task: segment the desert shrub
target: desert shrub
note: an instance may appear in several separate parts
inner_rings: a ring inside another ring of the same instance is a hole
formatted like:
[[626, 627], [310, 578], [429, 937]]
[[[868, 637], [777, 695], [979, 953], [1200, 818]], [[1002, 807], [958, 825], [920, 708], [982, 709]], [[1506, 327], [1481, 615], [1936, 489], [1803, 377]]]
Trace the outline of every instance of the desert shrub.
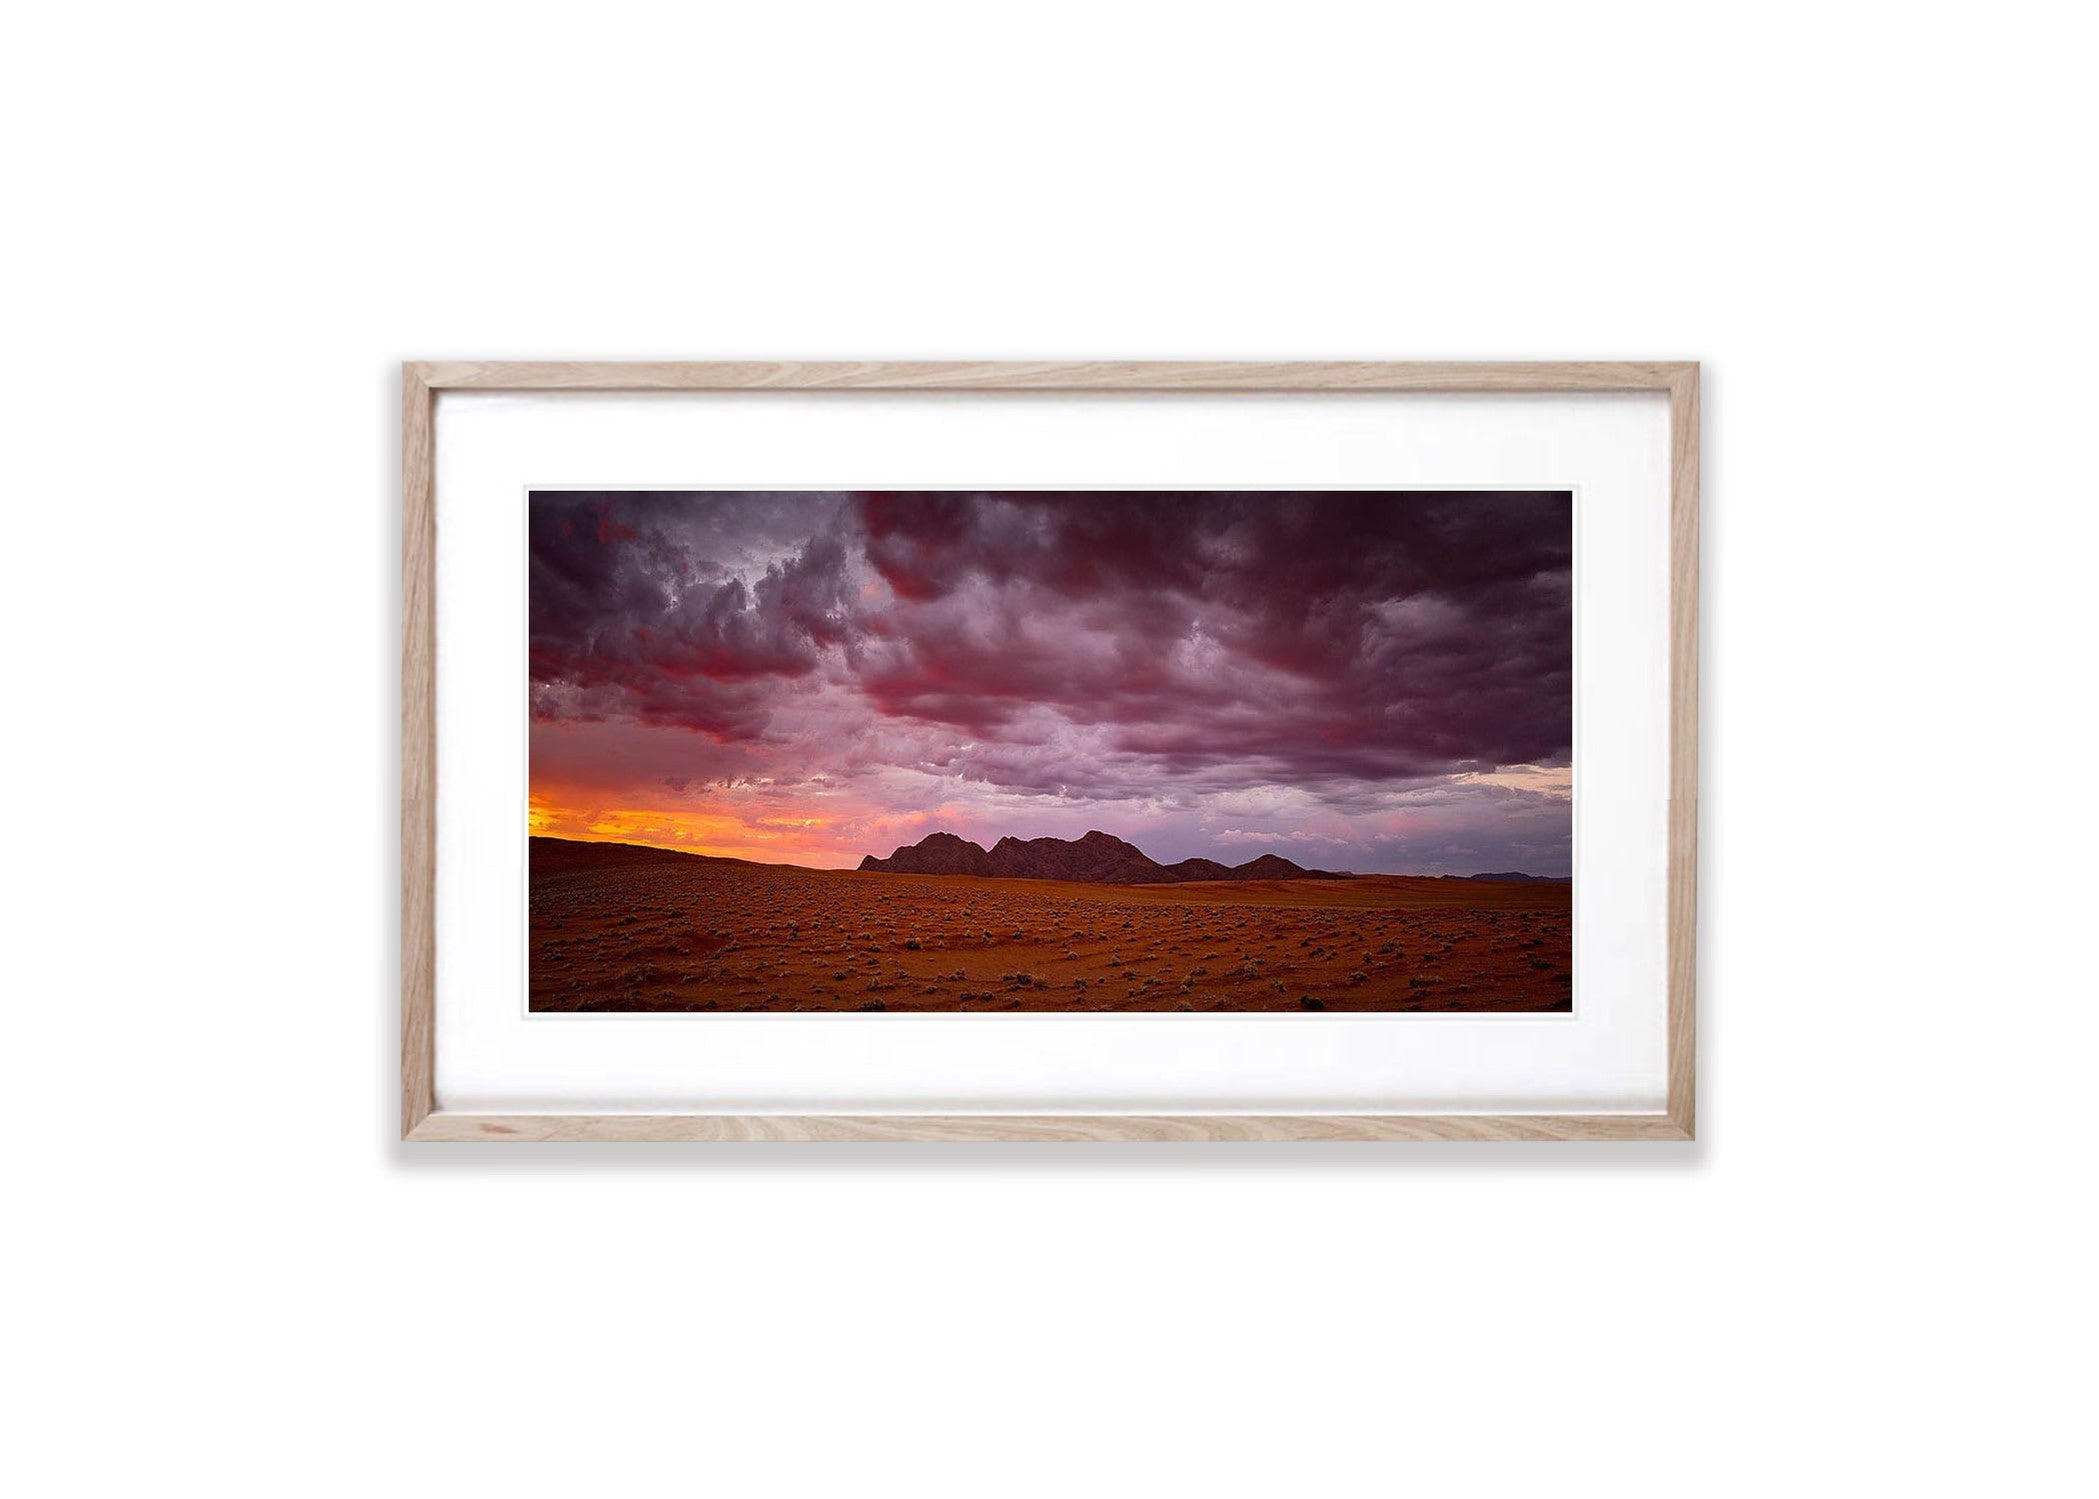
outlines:
[[1359, 970], [1351, 972], [1347, 977], [1347, 983], [1353, 986], [1362, 984], [1367, 978], [1367, 974]]
[[1303, 1009], [1310, 1011], [1324, 1010], [1324, 1001], [1310, 994], [1300, 995], [1300, 1004]]
[[886, 1006], [882, 1000], [868, 1000], [859, 1007], [861, 1011], [865, 1012], [886, 1010]]

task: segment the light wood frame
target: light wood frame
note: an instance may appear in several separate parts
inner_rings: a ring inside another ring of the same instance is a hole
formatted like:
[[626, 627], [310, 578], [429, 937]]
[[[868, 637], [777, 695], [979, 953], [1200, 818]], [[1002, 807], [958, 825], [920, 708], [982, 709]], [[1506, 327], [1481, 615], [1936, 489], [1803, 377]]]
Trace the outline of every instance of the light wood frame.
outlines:
[[[1692, 362], [1351, 363], [1307, 362], [868, 363], [504, 362], [411, 362], [403, 366], [403, 618], [401, 1130], [412, 1141], [1070, 1141], [1689, 1140], [1694, 1138], [1699, 421], [1699, 366]], [[1043, 1115], [480, 1115], [441, 1111], [435, 1107], [435, 775], [436, 763], [434, 418], [437, 395], [444, 390], [534, 392], [732, 391], [754, 389], [1078, 393], [1666, 393], [1669, 407], [1670, 459], [1669, 793], [1667, 895], [1667, 1092], [1664, 1112], [1626, 1115], [1347, 1114]]]

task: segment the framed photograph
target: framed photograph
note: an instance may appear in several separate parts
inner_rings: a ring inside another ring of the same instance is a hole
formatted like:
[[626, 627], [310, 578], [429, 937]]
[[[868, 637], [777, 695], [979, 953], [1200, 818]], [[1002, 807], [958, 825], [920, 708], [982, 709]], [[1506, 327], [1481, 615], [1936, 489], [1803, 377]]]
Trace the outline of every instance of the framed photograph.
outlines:
[[1698, 378], [1696, 364], [615, 364], [417, 363], [404, 366], [402, 1129], [407, 1140], [1690, 1140], [1694, 1127]]

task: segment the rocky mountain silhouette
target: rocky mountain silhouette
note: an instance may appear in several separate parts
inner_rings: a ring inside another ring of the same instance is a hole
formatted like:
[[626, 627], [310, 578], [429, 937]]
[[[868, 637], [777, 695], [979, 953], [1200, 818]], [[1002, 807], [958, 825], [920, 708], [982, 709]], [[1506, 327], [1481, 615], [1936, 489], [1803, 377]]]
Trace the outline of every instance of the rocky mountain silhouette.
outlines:
[[861, 871], [925, 874], [948, 874], [1120, 884], [1152, 884], [1217, 881], [1350, 878], [1344, 873], [1307, 869], [1272, 853], [1234, 867], [1198, 857], [1163, 866], [1126, 841], [1100, 831], [1090, 831], [1078, 840], [1002, 838], [990, 849], [950, 833], [934, 832], [916, 844], [897, 848], [888, 859], [866, 856], [858, 866]]

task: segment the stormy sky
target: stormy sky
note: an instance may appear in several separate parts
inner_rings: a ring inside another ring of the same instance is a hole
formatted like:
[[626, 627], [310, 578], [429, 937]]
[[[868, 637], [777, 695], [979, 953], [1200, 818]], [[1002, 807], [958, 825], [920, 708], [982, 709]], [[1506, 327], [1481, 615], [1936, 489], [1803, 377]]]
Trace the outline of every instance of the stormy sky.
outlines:
[[1269, 851], [1318, 867], [1389, 873], [1571, 872], [1571, 497], [1563, 492], [948, 492], [534, 493], [529, 500], [531, 785], [533, 830], [812, 865], [845, 866], [942, 829], [982, 842], [1106, 830], [1166, 862], [1197, 855], [1235, 864]]

